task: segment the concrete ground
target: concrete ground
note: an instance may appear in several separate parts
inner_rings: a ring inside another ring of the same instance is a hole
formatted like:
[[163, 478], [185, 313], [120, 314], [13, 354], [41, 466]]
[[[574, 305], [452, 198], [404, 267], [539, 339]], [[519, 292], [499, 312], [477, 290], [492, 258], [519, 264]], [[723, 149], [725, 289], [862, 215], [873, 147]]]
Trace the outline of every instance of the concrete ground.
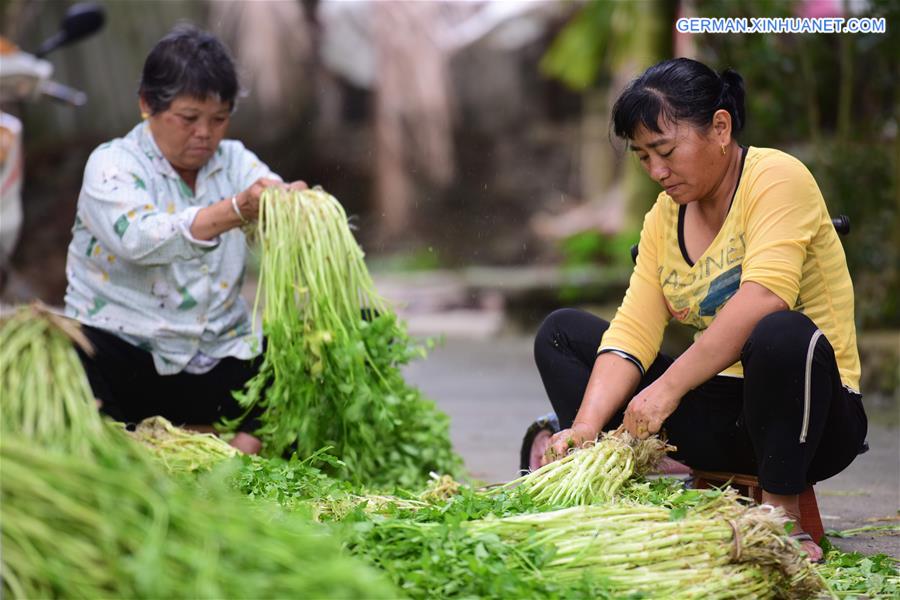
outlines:
[[[419, 387], [452, 418], [451, 435], [457, 451], [462, 455], [472, 477], [490, 482], [507, 481], [516, 475], [521, 440], [526, 428], [536, 417], [549, 411], [550, 407], [532, 359], [531, 339], [520, 335], [499, 335], [490, 339], [450, 338], [433, 350], [428, 358], [408, 366], [406, 372], [408, 380]], [[841, 474], [816, 486], [817, 497], [825, 530], [839, 530], [881, 524], [897, 524], [900, 516], [900, 438], [897, 427], [871, 423], [868, 438], [871, 448]], [[900, 558], [900, 536], [894, 535], [860, 534], [846, 539], [830, 538], [835, 545], [843, 549], [871, 553], [882, 552]]]

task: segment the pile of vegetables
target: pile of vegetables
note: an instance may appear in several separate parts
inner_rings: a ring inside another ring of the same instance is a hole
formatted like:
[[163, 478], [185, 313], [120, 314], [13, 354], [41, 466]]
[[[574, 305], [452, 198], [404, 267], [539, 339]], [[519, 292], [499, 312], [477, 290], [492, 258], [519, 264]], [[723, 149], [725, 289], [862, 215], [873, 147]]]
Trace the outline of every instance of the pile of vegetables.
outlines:
[[818, 570], [827, 583], [831, 593], [838, 597], [855, 598], [859, 597], [878, 598], [896, 598], [900, 596], [900, 558], [883, 554], [865, 555], [858, 552], [844, 552], [832, 545], [826, 537], [822, 546], [825, 551], [825, 563], [818, 566]]
[[454, 474], [462, 466], [449, 441], [449, 419], [404, 380], [399, 367], [423, 352], [410, 339], [388, 304], [377, 294], [342, 207], [333, 197], [321, 190], [294, 192], [270, 189], [263, 194], [257, 233], [262, 252], [257, 304], [264, 298], [262, 325], [267, 342], [262, 368], [238, 399], [248, 409], [259, 404], [264, 410], [258, 432], [266, 456], [280, 456], [294, 450], [304, 458], [326, 447], [340, 462], [332, 465], [332, 475], [373, 486], [420, 485], [431, 471]]
[[629, 496], [650, 498], [647, 487], [655, 488], [652, 494], [671, 506], [638, 505], [624, 499], [599, 506], [583, 506], [546, 512], [530, 503], [530, 498], [515, 489], [488, 496], [464, 489], [450, 501], [414, 511], [397, 506], [375, 514], [361, 511], [347, 515], [341, 525], [348, 549], [385, 571], [398, 587], [413, 598], [444, 596], [479, 597], [532, 597], [619, 598], [628, 597], [673, 598], [808, 597], [824, 590], [822, 580], [785, 535], [780, 514], [739, 505], [733, 495], [713, 490], [678, 490], [672, 481], [639, 485], [641, 489], [629, 490]]
[[[3, 355], [0, 452], [0, 570], [3, 594], [15, 598], [71, 597], [282, 597], [307, 596], [396, 598], [397, 592], [379, 574], [340, 551], [339, 541], [301, 512], [287, 513], [274, 504], [254, 503], [232, 489], [233, 469], [215, 470], [200, 479], [172, 475], [160, 466], [159, 459], [182, 474], [189, 461], [177, 456], [185, 450], [196, 458], [196, 448], [205, 448], [200, 463], [212, 457], [224, 463], [238, 459], [222, 459], [224, 442], [170, 427], [145, 427], [139, 444], [119, 425], [101, 417], [71, 340], [82, 340], [76, 325], [39, 307], [27, 307], [0, 323], [0, 349], [16, 353]], [[146, 452], [148, 440], [164, 438], [170, 443], [156, 443], [153, 453]]]

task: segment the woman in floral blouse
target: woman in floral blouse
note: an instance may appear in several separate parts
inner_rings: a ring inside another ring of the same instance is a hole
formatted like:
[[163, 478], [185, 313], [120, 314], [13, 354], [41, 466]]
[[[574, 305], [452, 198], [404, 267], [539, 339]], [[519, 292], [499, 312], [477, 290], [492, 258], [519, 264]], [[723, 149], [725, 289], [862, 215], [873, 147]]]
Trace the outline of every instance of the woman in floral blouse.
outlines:
[[[212, 424], [222, 417], [237, 417], [242, 411], [231, 395], [257, 372], [262, 346], [260, 334], [252, 330], [248, 307], [240, 296], [247, 246], [241, 227], [257, 219], [261, 192], [270, 185], [304, 189], [303, 181], [286, 184], [240, 142], [224, 139], [239, 88], [234, 64], [225, 46], [211, 34], [188, 27], [178, 27], [157, 43], [146, 59], [139, 88], [139, 103], [144, 120], [124, 136], [101, 145], [91, 155], [86, 166], [67, 261], [66, 313], [81, 322], [96, 351], [92, 357], [82, 356], [93, 390], [105, 412], [117, 420], [132, 422], [157, 414], [181, 424]], [[258, 452], [260, 443], [252, 434], [257, 423], [248, 417], [231, 443], [245, 452]]]

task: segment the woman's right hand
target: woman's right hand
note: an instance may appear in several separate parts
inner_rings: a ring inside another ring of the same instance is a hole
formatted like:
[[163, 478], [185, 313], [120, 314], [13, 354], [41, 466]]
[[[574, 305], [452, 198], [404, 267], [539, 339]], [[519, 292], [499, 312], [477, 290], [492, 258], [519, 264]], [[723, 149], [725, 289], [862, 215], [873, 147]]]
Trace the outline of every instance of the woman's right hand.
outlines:
[[591, 426], [582, 422], [574, 422], [571, 428], [562, 430], [551, 437], [549, 446], [544, 455], [542, 461], [542, 466], [548, 464], [566, 456], [572, 448], [579, 448], [586, 442], [594, 441], [597, 437], [599, 432]]
[[254, 221], [258, 219], [259, 213], [260, 198], [264, 190], [270, 187], [285, 187], [284, 183], [278, 180], [266, 178], [259, 178], [249, 187], [237, 195], [236, 201], [242, 217], [247, 221]]

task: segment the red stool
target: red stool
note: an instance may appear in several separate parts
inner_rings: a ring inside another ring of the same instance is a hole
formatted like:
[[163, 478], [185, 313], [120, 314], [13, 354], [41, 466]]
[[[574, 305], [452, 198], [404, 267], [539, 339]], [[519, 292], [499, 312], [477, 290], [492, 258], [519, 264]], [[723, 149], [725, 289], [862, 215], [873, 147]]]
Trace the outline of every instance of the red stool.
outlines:
[[[727, 484], [737, 488], [739, 492], [761, 503], [762, 493], [757, 477], [751, 475], [723, 472], [693, 470], [694, 484], [697, 488], [704, 489]], [[821, 543], [824, 536], [824, 531], [815, 494], [814, 488], [811, 484], [799, 495], [800, 515], [800, 528], [810, 535], [817, 543]]]

